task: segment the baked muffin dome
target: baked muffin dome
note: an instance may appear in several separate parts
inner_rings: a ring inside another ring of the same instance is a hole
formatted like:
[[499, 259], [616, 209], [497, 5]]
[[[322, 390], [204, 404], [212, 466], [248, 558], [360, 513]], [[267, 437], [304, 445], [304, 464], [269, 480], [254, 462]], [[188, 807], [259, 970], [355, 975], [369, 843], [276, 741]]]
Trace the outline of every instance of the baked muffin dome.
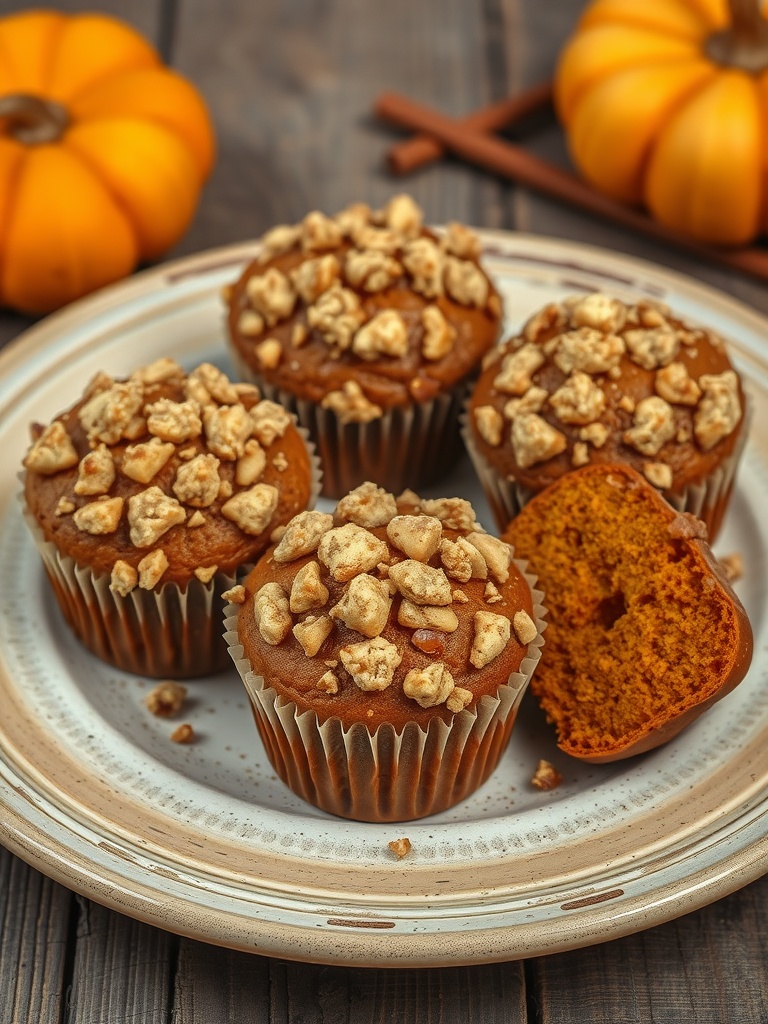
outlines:
[[[334, 813], [370, 820], [396, 820], [436, 812], [462, 799], [488, 777], [509, 737], [515, 709], [538, 656], [542, 610], [508, 545], [482, 531], [468, 502], [461, 499], [418, 500], [413, 494], [400, 501], [368, 481], [339, 502], [335, 515], [309, 511], [290, 522], [281, 540], [264, 555], [247, 579], [233, 635], [243, 650], [236, 659], [250, 692], [267, 750], [280, 776], [304, 798]], [[393, 778], [381, 779], [370, 768], [381, 752], [402, 747], [401, 755], [392, 762]], [[301, 753], [295, 736], [280, 733], [271, 718], [276, 706], [281, 724], [288, 717], [301, 723]], [[354, 737], [339, 748], [327, 738], [332, 735]], [[360, 764], [349, 762], [356, 743], [361, 745]], [[450, 734], [451, 757], [442, 761]]]
[[613, 761], [652, 749], [670, 740], [744, 679], [752, 657], [752, 631], [745, 611], [705, 541], [705, 527], [690, 514], [676, 512], [641, 475], [625, 464], [599, 464], [572, 471], [533, 498], [510, 524], [504, 536], [537, 574], [546, 591], [549, 616], [546, 647], [530, 688], [557, 729], [559, 746], [570, 755], [589, 761]]
[[646, 300], [630, 304], [597, 292], [546, 306], [527, 321], [520, 335], [509, 339], [489, 356], [471, 397], [465, 439], [502, 530], [527, 499], [575, 467], [590, 464], [625, 462], [639, 472], [680, 510], [693, 512], [707, 524], [711, 540], [717, 535], [731, 492], [737, 461], [746, 438], [744, 391], [721, 338], [707, 329], [690, 327], [663, 305]]
[[[79, 638], [99, 656], [131, 671], [158, 676], [202, 675], [225, 664], [226, 652], [212, 626], [214, 598], [233, 585], [239, 568], [250, 567], [270, 542], [270, 533], [311, 502], [314, 471], [306, 441], [285, 409], [261, 399], [253, 384], [234, 384], [212, 364], [202, 364], [188, 374], [173, 360], [163, 358], [120, 381], [99, 373], [76, 404], [45, 427], [37, 426], [25, 461], [24, 497], [27, 515], [65, 615]], [[207, 608], [194, 628], [188, 617], [197, 595]], [[162, 610], [160, 634], [143, 633], [158, 616], [158, 600], [170, 605]]]
[[337, 498], [375, 474], [391, 491], [425, 484], [445, 473], [455, 459], [458, 415], [465, 382], [498, 337], [502, 310], [500, 296], [480, 266], [480, 240], [460, 224], [449, 224], [441, 238], [424, 226], [422, 212], [409, 196], [399, 195], [377, 213], [361, 202], [330, 218], [315, 210], [298, 225], [281, 225], [264, 234], [260, 255], [246, 268], [229, 295], [228, 326], [233, 357], [244, 379], [255, 380], [268, 396], [288, 406], [310, 431], [326, 467], [324, 492]]

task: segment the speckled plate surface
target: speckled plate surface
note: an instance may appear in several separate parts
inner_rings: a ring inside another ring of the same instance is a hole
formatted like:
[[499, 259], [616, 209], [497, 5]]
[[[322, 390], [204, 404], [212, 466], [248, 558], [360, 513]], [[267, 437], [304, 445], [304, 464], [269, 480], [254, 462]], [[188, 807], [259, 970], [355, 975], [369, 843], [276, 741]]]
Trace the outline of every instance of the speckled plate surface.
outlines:
[[[731, 339], [733, 356], [757, 401], [751, 436], [718, 552], [743, 554], [747, 575], [737, 584], [755, 629], [755, 657], [747, 679], [671, 745], [632, 761], [603, 766], [584, 765], [561, 755], [532, 697], [526, 698], [508, 750], [490, 781], [468, 801], [437, 817], [403, 825], [359, 824], [331, 818], [298, 801], [274, 776], [262, 750], [236, 672], [192, 682], [185, 714], [200, 738], [190, 747], [169, 742], [174, 723], [150, 716], [142, 701], [153, 684], [102, 665], [81, 649], [59, 618], [16, 501], [18, 470], [32, 420], [46, 420], [73, 401], [97, 369], [120, 375], [163, 354], [191, 366], [205, 357], [229, 370], [219, 292], [254, 249], [245, 245], [209, 252], [146, 272], [41, 322], [0, 356], [0, 567], [0, 841], [42, 871], [108, 906], [169, 930], [224, 945], [300, 960], [392, 966], [444, 965], [511, 959], [587, 945], [659, 923], [713, 901], [761, 875], [768, 866], [768, 706], [766, 635], [768, 456], [768, 321], [716, 291], [646, 263], [589, 247], [523, 235], [484, 232], [488, 266], [505, 297], [510, 328], [549, 299], [596, 288], [625, 297], [653, 296]], [[466, 461], [438, 491], [471, 497], [488, 529], [493, 523]], [[555, 762], [565, 781], [548, 794], [533, 789], [529, 780], [541, 756]], [[409, 856], [398, 861], [386, 844], [405, 835], [413, 844]]]

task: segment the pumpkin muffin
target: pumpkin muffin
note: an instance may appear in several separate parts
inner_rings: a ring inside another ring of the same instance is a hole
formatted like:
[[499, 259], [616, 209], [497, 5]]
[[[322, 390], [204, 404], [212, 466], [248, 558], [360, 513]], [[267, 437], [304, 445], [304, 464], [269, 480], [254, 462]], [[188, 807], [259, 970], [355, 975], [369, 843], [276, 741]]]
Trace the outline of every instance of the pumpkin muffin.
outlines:
[[677, 735], [706, 709], [730, 692], [746, 675], [752, 655], [752, 633], [747, 615], [705, 540], [707, 530], [693, 515], [675, 511], [642, 476], [626, 464], [587, 466], [566, 475], [531, 500], [510, 524], [504, 537], [529, 564], [547, 595], [548, 614], [547, 643], [531, 687], [557, 731], [559, 747], [573, 756], [590, 762], [613, 761], [653, 749]]
[[361, 202], [332, 217], [313, 211], [299, 224], [278, 226], [262, 236], [260, 254], [246, 269], [228, 295], [231, 350], [240, 375], [259, 384], [264, 394], [294, 412], [317, 446], [324, 468], [324, 493], [336, 499], [372, 476], [392, 491], [427, 485], [447, 473], [460, 453], [458, 422], [468, 378], [498, 338], [502, 311], [500, 296], [479, 264], [481, 246], [478, 237], [461, 224], [449, 224], [441, 237], [424, 226], [422, 212], [410, 197], [399, 194], [377, 213]]
[[233, 657], [249, 693], [264, 744], [277, 773], [300, 797], [331, 813], [360, 820], [379, 821], [409, 820], [446, 809], [475, 791], [493, 770], [508, 741], [519, 702], [540, 654], [543, 608], [509, 545], [481, 530], [470, 504], [461, 498], [420, 501], [412, 491], [399, 499], [368, 481], [339, 501], [334, 514], [313, 511], [298, 515], [257, 564], [228, 613], [227, 626]]
[[181, 678], [218, 671], [227, 664], [226, 647], [220, 638], [220, 597], [269, 545], [271, 533], [311, 503], [318, 488], [318, 470], [306, 442], [290, 414], [270, 401], [261, 401], [253, 384], [234, 384], [214, 366], [204, 363], [187, 375], [174, 360], [161, 359], [121, 381], [99, 373], [76, 404], [47, 426], [33, 426], [33, 442], [25, 457], [24, 510], [64, 617], [80, 640], [97, 656], [127, 671], [147, 676]]
[[529, 498], [575, 467], [590, 464], [625, 462], [644, 475], [678, 510], [692, 512], [706, 524], [712, 541], [716, 537], [732, 491], [737, 465], [746, 437], [745, 394], [721, 338], [706, 329], [690, 327], [658, 302], [642, 301], [630, 305], [603, 294], [596, 293], [547, 305], [527, 321], [521, 333], [505, 342], [489, 356], [471, 398], [463, 436], [501, 530]]

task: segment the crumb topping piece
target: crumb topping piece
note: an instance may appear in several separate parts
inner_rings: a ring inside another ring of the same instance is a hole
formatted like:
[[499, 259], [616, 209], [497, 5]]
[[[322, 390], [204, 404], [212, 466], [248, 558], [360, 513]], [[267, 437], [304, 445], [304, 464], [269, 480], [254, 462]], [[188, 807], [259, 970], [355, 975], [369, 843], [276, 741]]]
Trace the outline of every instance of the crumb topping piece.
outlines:
[[548, 791], [554, 789], [562, 783], [563, 778], [559, 771], [548, 760], [542, 759], [538, 762], [535, 772], [531, 779], [531, 783], [533, 787], [543, 791]]
[[173, 681], [161, 681], [146, 695], [145, 704], [151, 713], [159, 717], [172, 717], [180, 712], [187, 694], [187, 687]]
[[432, 605], [445, 606], [451, 604], [452, 598], [450, 583], [442, 570], [410, 558], [389, 567], [389, 578], [403, 597], [417, 605]]
[[465, 537], [460, 536], [454, 541], [447, 538], [443, 539], [440, 545], [440, 556], [443, 567], [447, 575], [463, 583], [468, 582], [471, 578], [486, 579], [488, 571], [487, 563], [478, 546]]
[[78, 478], [74, 485], [75, 494], [88, 496], [103, 495], [109, 491], [115, 479], [115, 464], [110, 450], [102, 443], [97, 448], [86, 454], [79, 464], [78, 469]]
[[294, 578], [291, 589], [290, 598], [290, 610], [294, 613], [300, 613], [315, 608], [322, 607], [329, 601], [329, 591], [321, 580], [319, 564], [314, 561], [307, 563], [302, 567]]
[[306, 656], [310, 658], [315, 656], [333, 628], [333, 620], [328, 616], [308, 616], [293, 626], [292, 632], [303, 648]]
[[179, 744], [191, 744], [197, 739], [193, 727], [190, 723], [182, 723], [171, 733], [170, 738], [172, 742]]
[[168, 567], [169, 563], [164, 551], [158, 548], [147, 554], [139, 563], [137, 567], [138, 575], [138, 586], [143, 589], [152, 590], [160, 581]]
[[138, 584], [138, 573], [136, 569], [124, 560], [117, 560], [114, 564], [111, 574], [110, 583], [110, 590], [120, 596], [124, 597], [133, 591]]
[[338, 582], [347, 582], [360, 573], [369, 572], [388, 557], [388, 545], [364, 529], [351, 522], [343, 526], [334, 528], [323, 534], [318, 546], [318, 557]]
[[155, 436], [149, 441], [129, 446], [125, 449], [120, 464], [120, 470], [124, 475], [137, 482], [147, 484], [158, 474], [175, 452], [174, 444], [166, 442]]
[[342, 647], [338, 653], [344, 667], [358, 687], [365, 691], [377, 691], [385, 689], [392, 684], [395, 671], [403, 658], [394, 644], [379, 636], [368, 640]]
[[511, 634], [511, 626], [510, 621], [506, 616], [479, 610], [474, 615], [474, 636], [470, 659], [471, 664], [476, 668], [482, 668], [493, 660], [502, 652], [509, 642]]
[[260, 634], [266, 643], [275, 646], [280, 644], [292, 628], [293, 622], [290, 611], [288, 597], [278, 583], [270, 582], [261, 587], [254, 597], [253, 608], [254, 618]]
[[542, 416], [533, 413], [515, 416], [512, 425], [511, 438], [513, 451], [517, 462], [522, 468], [527, 468], [550, 459], [564, 451], [567, 446], [567, 437], [548, 423]]
[[703, 394], [694, 417], [694, 435], [703, 449], [707, 451], [732, 432], [741, 419], [742, 411], [738, 393], [738, 380], [735, 372], [730, 370], [718, 375], [702, 375], [698, 382]]
[[184, 522], [187, 515], [178, 501], [166, 494], [157, 486], [153, 486], [128, 499], [128, 517], [131, 541], [136, 548], [145, 548], [152, 545], [171, 528]]
[[387, 535], [390, 542], [410, 559], [426, 563], [436, 552], [440, 546], [443, 528], [440, 519], [430, 515], [394, 515], [387, 524]]
[[371, 482], [365, 482], [353, 490], [338, 502], [337, 511], [339, 517], [360, 526], [370, 529], [381, 526], [386, 526], [397, 514], [397, 506], [394, 496]]
[[60, 421], [56, 420], [45, 429], [29, 449], [24, 462], [26, 468], [35, 472], [48, 476], [77, 465], [79, 461], [77, 452], [64, 426]]
[[498, 447], [502, 441], [504, 422], [503, 416], [491, 404], [475, 408], [474, 413], [475, 422], [479, 433], [483, 440], [492, 447]]
[[244, 533], [254, 536], [258, 536], [266, 530], [277, 507], [279, 499], [279, 491], [274, 486], [261, 483], [255, 485], [247, 490], [238, 492], [222, 505], [221, 512], [224, 517], [234, 522]]
[[78, 415], [81, 424], [90, 442], [103, 442], [110, 445], [115, 444], [124, 436], [126, 430], [141, 409], [144, 397], [144, 388], [140, 380], [132, 379], [125, 382], [114, 382], [104, 389], [96, 392], [81, 408]]
[[361, 423], [366, 423], [379, 418], [383, 415], [383, 409], [369, 400], [358, 383], [354, 381], [349, 380], [344, 382], [342, 389], [329, 392], [322, 400], [321, 404], [322, 408], [329, 409], [337, 415], [341, 424], [356, 422]]
[[403, 859], [410, 851], [412, 847], [409, 838], [399, 838], [401, 839], [390, 841], [387, 846], [398, 859]]
[[333, 528], [333, 515], [314, 510], [310, 510], [298, 514], [288, 524], [273, 554], [275, 561], [282, 562], [289, 562], [316, 551], [323, 536]]
[[441, 662], [435, 662], [422, 669], [413, 669], [406, 674], [403, 683], [403, 690], [406, 696], [416, 701], [420, 706], [425, 708], [439, 705], [445, 702], [455, 687], [453, 678], [447, 666]]
[[380, 635], [388, 620], [392, 600], [387, 583], [379, 580], [367, 573], [361, 573], [350, 581], [342, 599], [330, 609], [330, 618], [341, 620], [350, 628], [370, 638]]
[[73, 520], [79, 530], [92, 535], [104, 535], [113, 533], [117, 530], [123, 510], [123, 500], [120, 496], [111, 498], [103, 496], [82, 506], [73, 513]]

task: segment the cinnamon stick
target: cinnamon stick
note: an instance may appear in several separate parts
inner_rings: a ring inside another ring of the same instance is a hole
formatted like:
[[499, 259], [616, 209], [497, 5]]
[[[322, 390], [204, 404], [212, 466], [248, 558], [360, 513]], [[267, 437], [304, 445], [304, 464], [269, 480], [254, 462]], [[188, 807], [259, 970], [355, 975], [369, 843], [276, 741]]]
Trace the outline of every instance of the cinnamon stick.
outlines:
[[384, 93], [375, 102], [374, 113], [381, 118], [432, 137], [447, 149], [472, 163], [554, 198], [571, 204], [583, 210], [690, 252], [701, 258], [737, 269], [762, 279], [768, 279], [768, 252], [756, 248], [722, 249], [712, 247], [684, 238], [640, 211], [622, 204], [598, 192], [576, 176], [526, 151], [518, 146], [487, 134], [468, 130], [462, 123], [397, 93]]
[[[552, 82], [544, 82], [536, 85], [514, 96], [509, 97], [475, 111], [457, 122], [462, 129], [473, 132], [492, 132], [520, 120], [551, 103], [553, 92]], [[395, 174], [406, 174], [444, 155], [444, 147], [438, 140], [428, 134], [419, 134], [391, 147], [387, 155], [389, 169]]]

